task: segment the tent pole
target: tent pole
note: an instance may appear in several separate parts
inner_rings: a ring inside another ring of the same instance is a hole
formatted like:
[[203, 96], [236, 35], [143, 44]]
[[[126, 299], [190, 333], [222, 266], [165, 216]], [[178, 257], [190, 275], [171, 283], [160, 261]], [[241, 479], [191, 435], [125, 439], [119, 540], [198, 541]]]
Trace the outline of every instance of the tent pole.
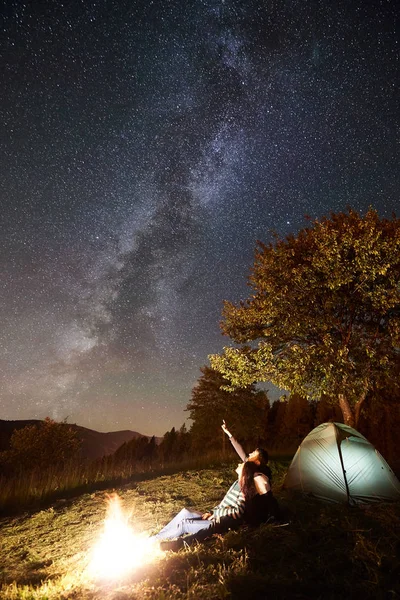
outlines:
[[344, 467], [344, 464], [341, 449], [341, 442], [339, 438], [336, 426], [335, 427], [336, 439], [337, 443], [340, 460], [344, 477], [344, 479], [348, 501], [349, 504], [351, 504], [350, 499], [350, 494], [346, 475], [346, 471]]

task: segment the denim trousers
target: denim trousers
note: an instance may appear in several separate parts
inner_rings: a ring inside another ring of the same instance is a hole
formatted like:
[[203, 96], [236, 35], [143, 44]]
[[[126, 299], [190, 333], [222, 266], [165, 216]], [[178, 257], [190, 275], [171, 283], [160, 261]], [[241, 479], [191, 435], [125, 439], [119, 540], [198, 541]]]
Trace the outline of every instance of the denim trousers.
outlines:
[[188, 536], [184, 538], [186, 543], [189, 544], [195, 541], [202, 541], [216, 533], [224, 533], [231, 529], [237, 529], [242, 523], [242, 519], [235, 519], [230, 516], [221, 517], [220, 522], [205, 520], [201, 519], [201, 513], [189, 511], [186, 507], [180, 511], [159, 533], [154, 536], [154, 539], [174, 539], [183, 536]]
[[153, 537], [156, 539], [173, 539], [188, 534], [196, 534], [200, 531], [212, 527], [212, 522], [201, 518], [201, 513], [190, 511], [188, 509], [184, 508], [157, 534]]

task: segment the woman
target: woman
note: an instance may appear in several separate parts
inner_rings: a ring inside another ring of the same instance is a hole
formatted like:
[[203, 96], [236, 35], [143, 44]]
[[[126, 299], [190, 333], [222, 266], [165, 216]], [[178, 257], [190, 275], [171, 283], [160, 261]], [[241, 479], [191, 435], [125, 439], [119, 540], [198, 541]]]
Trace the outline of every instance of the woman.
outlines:
[[[185, 543], [190, 543], [194, 541], [200, 541], [216, 533], [222, 533], [231, 528], [236, 528], [242, 521], [245, 508], [245, 498], [239, 483], [238, 478], [231, 486], [220, 503], [213, 509], [203, 514], [195, 511], [190, 511], [184, 507], [160, 532], [152, 538], [156, 540], [169, 540], [160, 542], [160, 547], [164, 550], [168, 549], [175, 550], [183, 546], [183, 541], [182, 536], [187, 536], [184, 540]], [[239, 475], [239, 467], [235, 470]]]
[[[260, 472], [255, 462], [248, 461], [239, 464], [236, 470], [238, 478], [232, 485], [219, 505], [209, 512], [203, 514], [183, 509], [152, 539], [160, 540], [160, 549], [165, 550], [177, 550], [185, 544], [190, 544], [196, 541], [202, 541], [216, 533], [224, 533], [230, 529], [236, 529], [245, 521], [252, 524], [256, 522], [256, 511], [260, 509], [254, 499], [255, 495], [266, 495], [270, 489], [268, 477]], [[249, 508], [246, 507], [249, 501]], [[265, 519], [260, 518], [260, 522]]]
[[243, 521], [249, 525], [256, 526], [264, 522], [278, 520], [279, 516], [279, 508], [277, 502], [272, 493], [269, 478], [264, 473], [260, 472], [259, 467], [254, 461], [248, 460], [243, 465], [240, 477], [240, 486], [245, 498], [245, 510], [243, 516]]
[[[278, 521], [281, 519], [281, 512], [277, 501], [272, 492], [272, 475], [270, 467], [268, 466], [269, 456], [267, 451], [263, 448], [257, 448], [247, 456], [242, 446], [233, 436], [226, 426], [225, 420], [221, 426], [223, 430], [228, 436], [233, 446], [240, 458], [244, 461], [245, 469], [245, 479], [248, 480], [250, 488], [246, 492], [246, 510], [245, 519], [248, 524], [256, 525], [267, 520]], [[264, 481], [262, 475], [266, 478]]]

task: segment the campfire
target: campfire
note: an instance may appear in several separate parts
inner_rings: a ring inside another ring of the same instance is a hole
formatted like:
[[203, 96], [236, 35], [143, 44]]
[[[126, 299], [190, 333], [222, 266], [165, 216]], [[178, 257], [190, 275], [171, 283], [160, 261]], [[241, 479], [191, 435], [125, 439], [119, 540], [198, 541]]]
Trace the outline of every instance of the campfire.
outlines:
[[129, 523], [130, 515], [124, 514], [119, 496], [115, 494], [109, 497], [106, 517], [102, 534], [94, 548], [89, 566], [89, 573], [92, 578], [111, 580], [121, 579], [127, 576], [139, 567], [153, 561], [159, 552], [156, 545], [144, 534], [136, 534]]

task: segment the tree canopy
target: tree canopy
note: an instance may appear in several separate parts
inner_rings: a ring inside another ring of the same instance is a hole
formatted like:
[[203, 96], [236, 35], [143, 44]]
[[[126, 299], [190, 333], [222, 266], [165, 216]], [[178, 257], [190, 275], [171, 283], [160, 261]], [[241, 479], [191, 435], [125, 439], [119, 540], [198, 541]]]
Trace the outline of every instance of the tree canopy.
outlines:
[[236, 306], [230, 302], [224, 303], [222, 329], [240, 347], [226, 347], [223, 354], [210, 356], [211, 365], [229, 380], [231, 389], [258, 381], [270, 381], [279, 387], [317, 399], [323, 395], [339, 401], [346, 424], [356, 425], [361, 407], [367, 393], [378, 380], [395, 375], [400, 343], [400, 222], [397, 218], [383, 219], [371, 208], [364, 217], [352, 210], [315, 221], [298, 233], [268, 244], [258, 243], [249, 282], [253, 292], [249, 298]]

